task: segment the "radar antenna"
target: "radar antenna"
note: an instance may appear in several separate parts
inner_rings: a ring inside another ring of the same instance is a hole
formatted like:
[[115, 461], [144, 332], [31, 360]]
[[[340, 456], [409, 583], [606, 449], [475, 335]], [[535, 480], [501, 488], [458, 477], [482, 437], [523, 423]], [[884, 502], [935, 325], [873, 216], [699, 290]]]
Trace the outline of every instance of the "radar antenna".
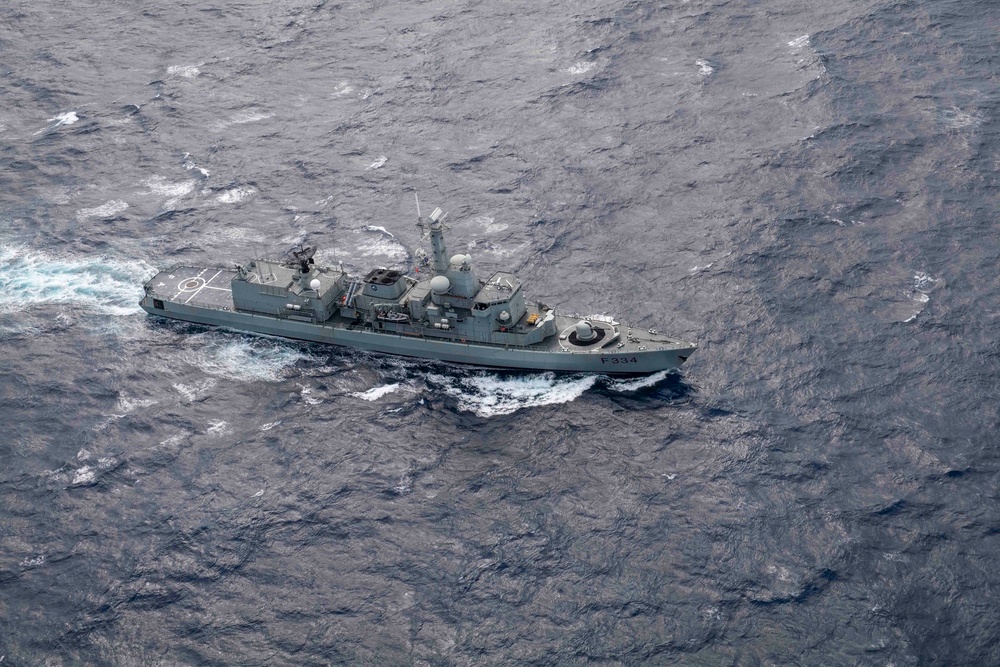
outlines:
[[301, 272], [307, 274], [310, 270], [310, 264], [314, 264], [313, 257], [317, 249], [315, 246], [304, 243], [300, 243], [299, 245], [294, 247], [287, 251], [286, 255], [292, 264], [298, 264]]

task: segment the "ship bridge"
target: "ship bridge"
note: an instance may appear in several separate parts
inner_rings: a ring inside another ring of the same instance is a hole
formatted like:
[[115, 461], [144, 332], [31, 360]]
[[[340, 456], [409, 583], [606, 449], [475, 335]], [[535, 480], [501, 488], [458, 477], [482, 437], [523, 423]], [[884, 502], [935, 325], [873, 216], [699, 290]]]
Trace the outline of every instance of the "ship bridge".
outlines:
[[474, 299], [473, 310], [486, 310], [494, 305], [510, 301], [521, 288], [521, 281], [512, 273], [499, 271], [495, 273], [484, 283]]

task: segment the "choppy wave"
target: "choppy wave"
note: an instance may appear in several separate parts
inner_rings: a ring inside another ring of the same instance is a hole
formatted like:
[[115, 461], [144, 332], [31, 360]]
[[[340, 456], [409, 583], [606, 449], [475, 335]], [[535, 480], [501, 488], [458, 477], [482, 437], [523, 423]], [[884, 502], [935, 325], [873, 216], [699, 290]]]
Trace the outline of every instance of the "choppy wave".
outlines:
[[142, 293], [141, 283], [157, 271], [143, 260], [123, 260], [99, 256], [90, 259], [49, 254], [21, 245], [2, 245], [0, 249], [0, 312], [19, 312], [35, 306], [47, 304], [72, 304], [105, 314], [124, 315], [140, 312], [138, 303]]

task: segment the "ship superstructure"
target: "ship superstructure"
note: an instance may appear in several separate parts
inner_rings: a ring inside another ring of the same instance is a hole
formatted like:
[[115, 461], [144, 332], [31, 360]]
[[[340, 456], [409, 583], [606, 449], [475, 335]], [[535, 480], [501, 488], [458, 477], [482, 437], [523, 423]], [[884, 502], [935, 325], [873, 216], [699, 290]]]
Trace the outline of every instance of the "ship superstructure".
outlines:
[[475, 272], [470, 255], [447, 256], [444, 215], [439, 207], [425, 219], [418, 215], [418, 224], [430, 242], [432, 254], [421, 258], [422, 270], [413, 275], [394, 269], [374, 268], [362, 277], [349, 275], [342, 267], [320, 267], [314, 261], [315, 247], [302, 245], [294, 249], [282, 260], [253, 259], [234, 270], [185, 266], [162, 270], [145, 284], [145, 294], [140, 304], [148, 313], [169, 318], [391, 354], [510, 369], [637, 374], [677, 368], [696, 349], [696, 345], [649, 330], [633, 329], [609, 317], [563, 315], [546, 306], [526, 300], [521, 281], [511, 272], [497, 271], [484, 280]]

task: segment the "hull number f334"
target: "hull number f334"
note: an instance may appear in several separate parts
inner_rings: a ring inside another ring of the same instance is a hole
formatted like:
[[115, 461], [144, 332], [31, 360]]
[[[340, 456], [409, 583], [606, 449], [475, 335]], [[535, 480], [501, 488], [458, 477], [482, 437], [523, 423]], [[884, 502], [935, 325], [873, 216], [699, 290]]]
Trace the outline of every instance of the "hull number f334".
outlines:
[[622, 364], [637, 363], [637, 357], [601, 357], [602, 364]]

